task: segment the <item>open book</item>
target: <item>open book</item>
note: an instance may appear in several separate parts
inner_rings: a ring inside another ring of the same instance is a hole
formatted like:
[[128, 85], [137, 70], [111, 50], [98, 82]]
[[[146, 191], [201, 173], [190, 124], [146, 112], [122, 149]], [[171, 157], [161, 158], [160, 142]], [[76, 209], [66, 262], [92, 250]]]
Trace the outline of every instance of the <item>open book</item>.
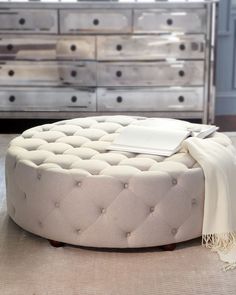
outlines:
[[150, 154], [165, 156], [169, 156], [177, 152], [181, 147], [182, 142], [189, 136], [195, 136], [200, 138], [204, 138], [208, 136], [217, 130], [218, 130], [218, 127], [211, 125], [195, 124], [183, 121], [172, 119], [153, 118], [145, 120], [141, 120], [124, 128], [114, 141], [108, 148], [110, 150], [126, 151], [130, 152]]

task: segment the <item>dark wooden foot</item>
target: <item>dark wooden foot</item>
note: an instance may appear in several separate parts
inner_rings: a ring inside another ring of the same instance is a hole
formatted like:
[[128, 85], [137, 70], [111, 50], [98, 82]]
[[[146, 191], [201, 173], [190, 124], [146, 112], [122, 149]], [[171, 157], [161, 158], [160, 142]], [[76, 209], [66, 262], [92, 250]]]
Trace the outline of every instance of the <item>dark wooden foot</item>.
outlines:
[[62, 242], [55, 241], [53, 240], [49, 240], [49, 242], [51, 245], [52, 246], [58, 248], [59, 247], [63, 247], [65, 244]]
[[164, 251], [172, 251], [176, 249], [176, 244], [174, 243], [175, 244], [170, 244], [161, 246], [160, 248]]

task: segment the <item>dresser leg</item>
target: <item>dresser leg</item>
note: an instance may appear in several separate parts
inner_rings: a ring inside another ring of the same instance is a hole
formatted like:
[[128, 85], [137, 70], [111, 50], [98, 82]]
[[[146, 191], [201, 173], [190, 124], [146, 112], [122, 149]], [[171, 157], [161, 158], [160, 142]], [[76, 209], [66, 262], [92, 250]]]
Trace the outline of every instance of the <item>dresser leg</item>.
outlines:
[[56, 247], [57, 248], [62, 247], [66, 244], [65, 243], [57, 241], [52, 240], [48, 240], [51, 246]]
[[172, 251], [176, 249], [176, 244], [174, 243], [172, 244], [164, 245], [160, 247], [163, 251]]

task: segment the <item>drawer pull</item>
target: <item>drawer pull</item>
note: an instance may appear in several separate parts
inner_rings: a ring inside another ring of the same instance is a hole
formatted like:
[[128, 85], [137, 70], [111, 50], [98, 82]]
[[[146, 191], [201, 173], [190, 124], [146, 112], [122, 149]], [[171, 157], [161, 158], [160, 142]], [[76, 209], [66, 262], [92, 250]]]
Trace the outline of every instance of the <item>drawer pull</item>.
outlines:
[[179, 102], [182, 103], [183, 103], [185, 99], [184, 96], [179, 96], [178, 99]]
[[124, 99], [120, 96], [119, 95], [116, 99], [118, 103], [121, 103], [123, 100]]
[[187, 48], [186, 47], [185, 44], [180, 44], [179, 49], [183, 51]]
[[76, 96], [72, 96], [71, 99], [71, 100], [74, 104], [77, 100], [77, 97]]
[[77, 75], [77, 72], [74, 70], [71, 71], [71, 76], [74, 77], [78, 76]]
[[94, 19], [93, 22], [93, 23], [96, 27], [99, 23], [99, 20], [98, 19]]
[[171, 26], [173, 24], [173, 20], [171, 19], [167, 19], [166, 23], [167, 21], [167, 25]]
[[19, 24], [22, 25], [26, 24], [25, 23], [25, 19], [24, 18], [20, 18], [19, 20]]
[[121, 77], [122, 76], [122, 72], [121, 71], [117, 71], [116, 74], [117, 77]]
[[14, 76], [15, 72], [12, 70], [11, 69], [8, 73], [9, 76]]
[[118, 44], [116, 47], [117, 51], [121, 51], [122, 49], [122, 45]]
[[11, 102], [14, 102], [15, 100], [15, 96], [11, 95], [9, 98], [10, 103]]
[[70, 51], [76, 51], [76, 45], [71, 45], [70, 49], [72, 50]]
[[185, 75], [185, 72], [182, 70], [179, 71], [179, 76], [182, 77], [186, 76]]
[[7, 46], [7, 50], [10, 51], [13, 49], [13, 45], [12, 44], [8, 44]]

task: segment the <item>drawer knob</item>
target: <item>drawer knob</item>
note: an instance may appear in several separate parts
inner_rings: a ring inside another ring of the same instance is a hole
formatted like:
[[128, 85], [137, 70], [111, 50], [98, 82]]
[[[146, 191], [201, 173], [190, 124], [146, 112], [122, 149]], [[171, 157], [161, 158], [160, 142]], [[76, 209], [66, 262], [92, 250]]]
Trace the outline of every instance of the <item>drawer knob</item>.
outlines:
[[77, 75], [77, 72], [74, 70], [71, 71], [71, 76], [74, 77], [78, 76]]
[[77, 97], [76, 96], [72, 96], [71, 99], [71, 100], [74, 104], [77, 100]]
[[123, 100], [124, 99], [120, 96], [119, 95], [116, 99], [118, 103], [121, 103]]
[[117, 71], [116, 74], [117, 77], [121, 77], [122, 76], [122, 72], [121, 71]]
[[8, 44], [7, 46], [7, 50], [10, 51], [13, 49], [13, 45], [12, 44]]
[[167, 21], [167, 25], [171, 26], [173, 24], [173, 20], [171, 19], [167, 19], [166, 23]]
[[12, 95], [9, 97], [9, 101], [11, 102], [14, 102], [15, 101], [15, 97], [16, 96]]
[[183, 103], [185, 99], [184, 96], [179, 96], [178, 99], [180, 103]]
[[121, 51], [122, 49], [122, 45], [118, 44], [116, 47], [117, 51]]
[[182, 70], [179, 71], [179, 76], [182, 77], [186, 76], [185, 75], [185, 72]]
[[96, 27], [99, 23], [99, 20], [98, 19], [94, 19], [93, 22], [93, 23]]
[[76, 45], [72, 44], [74, 45], [71, 45], [70, 49], [72, 50], [70, 51], [76, 51]]
[[14, 76], [15, 72], [12, 70], [11, 69], [8, 73], [9, 76]]
[[24, 18], [20, 18], [19, 20], [19, 24], [22, 25], [26, 24], [25, 23], [25, 19]]
[[187, 48], [186, 47], [185, 44], [180, 44], [179, 49], [183, 51]]

